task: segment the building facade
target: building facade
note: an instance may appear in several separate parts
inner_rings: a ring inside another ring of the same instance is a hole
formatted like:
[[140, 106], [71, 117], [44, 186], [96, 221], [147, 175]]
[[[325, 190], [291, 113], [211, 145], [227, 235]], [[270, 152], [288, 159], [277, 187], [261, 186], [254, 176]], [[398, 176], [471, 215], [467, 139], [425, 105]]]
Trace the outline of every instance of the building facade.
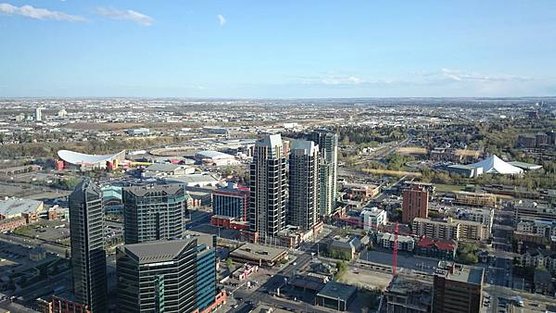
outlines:
[[69, 196], [71, 252], [71, 261], [73, 284], [73, 292], [78, 303], [88, 306], [92, 313], [102, 313], [107, 311], [106, 255], [104, 248], [104, 214], [101, 189], [89, 180], [83, 180]]
[[556, 222], [552, 220], [538, 219], [522, 219], [517, 223], [516, 227], [516, 231], [530, 234], [539, 235], [547, 239], [549, 239], [554, 236], [556, 236]]
[[249, 189], [244, 187], [239, 187], [235, 184], [229, 183], [227, 187], [216, 190], [212, 193], [212, 198], [213, 214], [216, 215], [236, 218], [238, 220], [243, 221], [247, 221], [247, 213], [249, 205]]
[[319, 188], [320, 198], [319, 211], [320, 209], [320, 215], [327, 216], [333, 213], [336, 208], [337, 186], [337, 169], [338, 139], [338, 135], [332, 132], [325, 130], [317, 130], [310, 135], [310, 139], [318, 145], [320, 158], [319, 163], [319, 176], [320, 184]]
[[372, 208], [364, 208], [360, 216], [362, 221], [363, 227], [365, 231], [376, 230], [380, 227], [387, 224], [388, 221], [387, 216], [387, 211], [374, 207]]
[[485, 240], [489, 238], [490, 234], [487, 226], [477, 222], [461, 220], [457, 220], [450, 218], [446, 221], [434, 221], [429, 219], [419, 218], [414, 218], [412, 225], [412, 230], [415, 235], [421, 236], [425, 236], [432, 239], [451, 240], [458, 240], [462, 239], [475, 240]]
[[411, 224], [414, 218], [427, 218], [428, 216], [429, 192], [425, 187], [417, 185], [413, 185], [407, 189], [403, 190], [402, 217], [402, 222], [407, 224]]
[[197, 272], [196, 289], [197, 293], [196, 297], [197, 301], [197, 308], [202, 311], [210, 306], [214, 302], [216, 295], [216, 251], [209, 246], [203, 243], [197, 245]]
[[319, 208], [319, 172], [318, 147], [311, 141], [295, 140], [291, 146], [289, 158], [289, 202], [287, 216], [287, 221], [289, 225], [297, 226], [304, 230], [312, 229], [318, 220]]
[[172, 184], [170, 185], [138, 186], [134, 187], [124, 188], [123, 192], [124, 214], [124, 238], [126, 244], [130, 244], [156, 240], [169, 239], [178, 239], [182, 238], [185, 227], [186, 196], [184, 187], [182, 185]]
[[450, 264], [446, 268], [437, 270], [433, 280], [433, 300], [432, 313], [479, 313], [482, 305], [482, 284], [484, 273], [483, 268], [472, 268], [454, 264]]
[[268, 135], [256, 142], [253, 160], [250, 166], [250, 193], [248, 218], [249, 224], [249, 231], [252, 236], [250, 240], [255, 242], [270, 243], [276, 240], [277, 234], [285, 227], [286, 217], [287, 185], [286, 170], [286, 159], [284, 154], [281, 136], [277, 135]]
[[155, 312], [178, 313], [198, 312], [210, 306], [215, 300], [216, 290], [215, 257], [214, 250], [202, 245], [198, 245], [197, 238], [165, 241], [155, 241], [126, 245], [117, 249], [118, 301], [118, 312], [129, 313], [138, 312], [157, 313]]

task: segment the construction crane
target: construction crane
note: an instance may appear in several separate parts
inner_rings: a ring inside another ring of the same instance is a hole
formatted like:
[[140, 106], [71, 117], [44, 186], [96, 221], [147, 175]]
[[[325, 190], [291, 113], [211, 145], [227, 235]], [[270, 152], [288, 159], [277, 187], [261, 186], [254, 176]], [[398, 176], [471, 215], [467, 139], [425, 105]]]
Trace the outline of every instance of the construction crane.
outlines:
[[394, 230], [394, 241], [392, 261], [392, 272], [393, 276], [396, 276], [397, 274], [397, 265], [398, 245], [398, 238], [399, 226], [398, 222], [396, 222]]

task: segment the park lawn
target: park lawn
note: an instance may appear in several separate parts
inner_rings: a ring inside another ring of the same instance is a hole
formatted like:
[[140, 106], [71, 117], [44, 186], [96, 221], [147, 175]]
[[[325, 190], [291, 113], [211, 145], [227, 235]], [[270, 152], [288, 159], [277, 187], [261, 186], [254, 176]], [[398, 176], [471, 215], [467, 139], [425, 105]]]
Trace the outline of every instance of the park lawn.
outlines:
[[461, 185], [440, 184], [439, 184], [434, 184], [436, 192], [451, 192], [460, 191], [464, 190], [465, 186]]
[[418, 177], [422, 176], [420, 172], [397, 171], [392, 170], [380, 169], [375, 169], [367, 168], [362, 170], [364, 172], [377, 175], [384, 175], [401, 177], [404, 176]]

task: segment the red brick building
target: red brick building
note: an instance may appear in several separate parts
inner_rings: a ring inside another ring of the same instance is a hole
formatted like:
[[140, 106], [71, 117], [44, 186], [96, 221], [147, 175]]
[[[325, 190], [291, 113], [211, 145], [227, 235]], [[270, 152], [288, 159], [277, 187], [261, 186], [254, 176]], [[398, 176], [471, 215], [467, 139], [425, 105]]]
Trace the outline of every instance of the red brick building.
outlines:
[[418, 185], [412, 185], [411, 187], [403, 191], [402, 218], [402, 222], [410, 225], [415, 217], [426, 218], [429, 216], [428, 215], [429, 193], [426, 187]]

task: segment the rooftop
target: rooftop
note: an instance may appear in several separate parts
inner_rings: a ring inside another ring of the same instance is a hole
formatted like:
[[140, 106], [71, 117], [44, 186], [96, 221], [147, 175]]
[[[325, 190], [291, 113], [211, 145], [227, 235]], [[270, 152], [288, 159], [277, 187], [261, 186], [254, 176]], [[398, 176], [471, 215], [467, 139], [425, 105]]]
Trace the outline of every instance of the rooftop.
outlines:
[[181, 192], [183, 193], [185, 189], [183, 185], [175, 184], [170, 184], [166, 185], [158, 185], [136, 186], [124, 188], [124, 192], [133, 194], [133, 195], [141, 197], [149, 194], [155, 192], [162, 192], [168, 195], [175, 195]]
[[426, 292], [432, 292], [432, 285], [430, 281], [419, 279], [416, 277], [409, 277], [400, 275], [396, 275], [392, 280], [388, 288], [388, 291], [397, 293], [401, 294], [418, 293], [425, 291]]
[[188, 174], [190, 175], [185, 175], [177, 177], [169, 178], [164, 179], [169, 182], [173, 182], [184, 183], [189, 185], [202, 184], [208, 184], [215, 185], [219, 183], [220, 181], [221, 180], [214, 175], [210, 174]]
[[192, 243], [196, 243], [196, 239], [187, 239], [183, 240], [157, 241], [126, 245], [122, 247], [126, 254], [130, 255], [138, 260], [140, 264], [146, 264], [150, 263], [171, 261], [177, 257], [182, 251], [192, 245]]
[[508, 163], [516, 167], [526, 170], [537, 170], [542, 168], [542, 165], [540, 165], [528, 163], [517, 161], [508, 162]]
[[338, 283], [334, 281], [329, 281], [323, 288], [317, 295], [317, 296], [329, 298], [334, 299], [341, 299], [346, 301], [351, 298], [354, 293], [356, 293], [357, 289], [356, 287], [349, 285]]
[[230, 256], [249, 260], [254, 260], [256, 261], [261, 260], [269, 262], [273, 262], [279, 258], [283, 255], [287, 253], [287, 249], [265, 246], [251, 243], [247, 243], [234, 250], [230, 254]]
[[292, 153], [300, 153], [304, 155], [313, 155], [318, 148], [318, 147], [313, 141], [301, 140], [294, 140], [291, 146], [291, 149]]
[[203, 158], [215, 159], [219, 159], [236, 158], [232, 155], [216, 151], [208, 150], [203, 150], [205, 151], [200, 151], [195, 154], [195, 157], [205, 159]]
[[35, 212], [40, 209], [42, 205], [41, 201], [32, 200], [28, 199], [8, 198], [8, 199], [0, 201], [0, 215], [6, 216], [6, 217], [19, 215], [23, 213]]
[[441, 271], [437, 271], [437, 275], [444, 276], [449, 280], [453, 281], [466, 283], [478, 285], [482, 284], [483, 279], [484, 269], [482, 268], [461, 265], [450, 262], [444, 262], [440, 261], [438, 266]]
[[170, 163], [156, 163], [151, 165], [146, 168], [146, 171], [155, 172], [172, 172], [184, 167], [183, 165], [174, 164]]

